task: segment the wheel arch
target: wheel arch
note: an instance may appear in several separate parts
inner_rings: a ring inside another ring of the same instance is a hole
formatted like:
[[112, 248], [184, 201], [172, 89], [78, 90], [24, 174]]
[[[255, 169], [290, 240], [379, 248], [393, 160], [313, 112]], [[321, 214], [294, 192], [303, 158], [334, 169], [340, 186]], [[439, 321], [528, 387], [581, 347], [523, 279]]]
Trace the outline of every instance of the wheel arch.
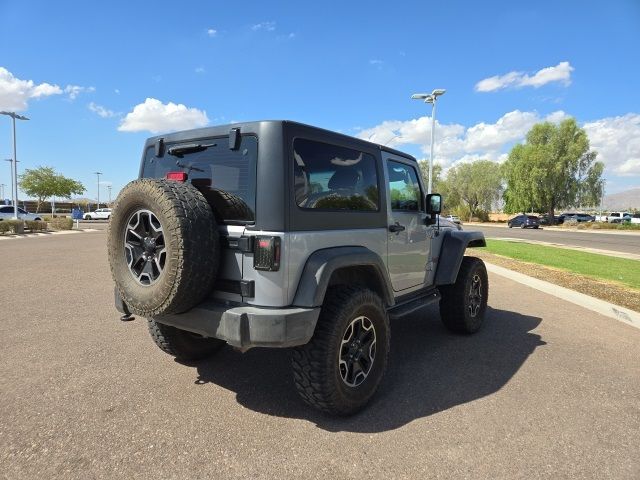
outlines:
[[449, 285], [455, 283], [465, 252], [467, 248], [482, 247], [486, 247], [486, 241], [482, 232], [466, 231], [446, 231], [442, 244], [435, 279], [436, 286], [443, 285]]
[[395, 302], [392, 288], [385, 264], [379, 255], [366, 247], [358, 246], [338, 247], [319, 250], [310, 255], [306, 263], [299, 281], [293, 304], [300, 307], [317, 307], [322, 305], [328, 287], [343, 283], [351, 285], [361, 285], [377, 293], [387, 306], [392, 306]]

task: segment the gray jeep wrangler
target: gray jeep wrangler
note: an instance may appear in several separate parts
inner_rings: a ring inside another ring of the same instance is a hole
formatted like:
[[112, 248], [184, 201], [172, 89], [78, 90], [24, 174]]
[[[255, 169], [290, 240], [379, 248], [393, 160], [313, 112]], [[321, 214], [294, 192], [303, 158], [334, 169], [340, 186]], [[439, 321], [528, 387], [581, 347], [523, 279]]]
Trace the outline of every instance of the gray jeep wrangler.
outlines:
[[123, 188], [113, 207], [108, 236], [109, 259], [115, 286], [116, 308], [126, 316], [133, 313], [147, 318], [151, 336], [160, 349], [182, 361], [202, 359], [215, 353], [225, 342], [243, 351], [255, 347], [292, 347], [293, 381], [306, 403], [332, 414], [351, 414], [362, 408], [373, 396], [385, 371], [389, 351], [390, 320], [418, 312], [428, 305], [439, 302], [441, 319], [451, 331], [470, 334], [480, 329], [487, 305], [488, 277], [482, 260], [464, 255], [466, 248], [486, 245], [480, 232], [463, 232], [439, 222], [441, 198], [439, 194], [426, 195], [415, 157], [387, 147], [291, 121], [261, 121], [193, 130], [150, 138], [145, 144], [139, 178]]

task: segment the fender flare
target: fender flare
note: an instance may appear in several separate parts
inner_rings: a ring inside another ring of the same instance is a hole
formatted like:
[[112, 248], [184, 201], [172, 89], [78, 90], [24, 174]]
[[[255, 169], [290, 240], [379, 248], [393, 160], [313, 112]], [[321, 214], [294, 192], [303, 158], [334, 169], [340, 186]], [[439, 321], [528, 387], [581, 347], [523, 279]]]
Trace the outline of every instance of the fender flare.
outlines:
[[483, 232], [473, 231], [453, 231], [449, 230], [445, 232], [440, 252], [438, 264], [435, 277], [435, 285], [449, 285], [455, 283], [466, 249], [476, 247], [485, 247], [486, 243]]
[[336, 270], [347, 267], [367, 267], [376, 273], [373, 281], [377, 283], [382, 294], [382, 299], [386, 305], [390, 306], [395, 304], [392, 286], [388, 275], [386, 266], [379, 255], [366, 247], [358, 246], [338, 247], [318, 250], [309, 256], [303, 269], [293, 301], [293, 306], [310, 308], [322, 306], [331, 277]]

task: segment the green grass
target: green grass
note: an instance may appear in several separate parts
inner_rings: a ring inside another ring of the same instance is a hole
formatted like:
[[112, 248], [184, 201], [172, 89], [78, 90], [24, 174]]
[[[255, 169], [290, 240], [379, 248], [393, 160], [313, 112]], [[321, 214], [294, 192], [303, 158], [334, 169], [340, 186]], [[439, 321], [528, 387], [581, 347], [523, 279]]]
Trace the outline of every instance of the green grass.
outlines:
[[498, 240], [487, 240], [486, 251], [515, 259], [556, 268], [584, 275], [598, 279], [608, 280], [621, 283], [635, 289], [640, 289], [640, 261], [547, 246]]

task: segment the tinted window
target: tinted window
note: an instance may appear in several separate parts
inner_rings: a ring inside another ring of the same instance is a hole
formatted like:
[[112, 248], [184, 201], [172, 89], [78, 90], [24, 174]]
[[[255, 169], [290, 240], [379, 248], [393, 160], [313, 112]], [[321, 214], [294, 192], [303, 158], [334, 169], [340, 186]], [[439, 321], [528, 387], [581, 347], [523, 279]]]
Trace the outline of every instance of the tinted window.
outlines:
[[0, 208], [0, 213], [12, 213], [14, 212], [14, 208], [12, 207], [7, 207], [5, 206]]
[[530, 220], [538, 220], [538, 217], [534, 216], [528, 216], [527, 218]]
[[298, 206], [308, 209], [335, 210], [378, 211], [378, 183], [374, 156], [369, 154], [351, 149], [304, 139], [298, 138], [294, 141], [295, 198]]
[[420, 210], [421, 204], [421, 194], [416, 171], [413, 167], [394, 161], [388, 161], [387, 166], [389, 181], [389, 189], [391, 200], [391, 206], [392, 210], [416, 211]]
[[242, 223], [253, 222], [255, 217], [257, 141], [255, 136], [246, 135], [241, 137], [240, 147], [236, 150], [229, 149], [228, 137], [211, 139], [193, 140], [184, 143], [208, 145], [204, 151], [181, 154], [181, 158], [168, 153], [169, 148], [180, 144], [167, 144], [164, 157], [156, 158], [154, 147], [147, 149], [142, 177], [150, 178], [163, 178], [169, 172], [187, 172], [189, 181], [200, 190], [212, 206], [218, 221], [231, 223], [236, 222]]

